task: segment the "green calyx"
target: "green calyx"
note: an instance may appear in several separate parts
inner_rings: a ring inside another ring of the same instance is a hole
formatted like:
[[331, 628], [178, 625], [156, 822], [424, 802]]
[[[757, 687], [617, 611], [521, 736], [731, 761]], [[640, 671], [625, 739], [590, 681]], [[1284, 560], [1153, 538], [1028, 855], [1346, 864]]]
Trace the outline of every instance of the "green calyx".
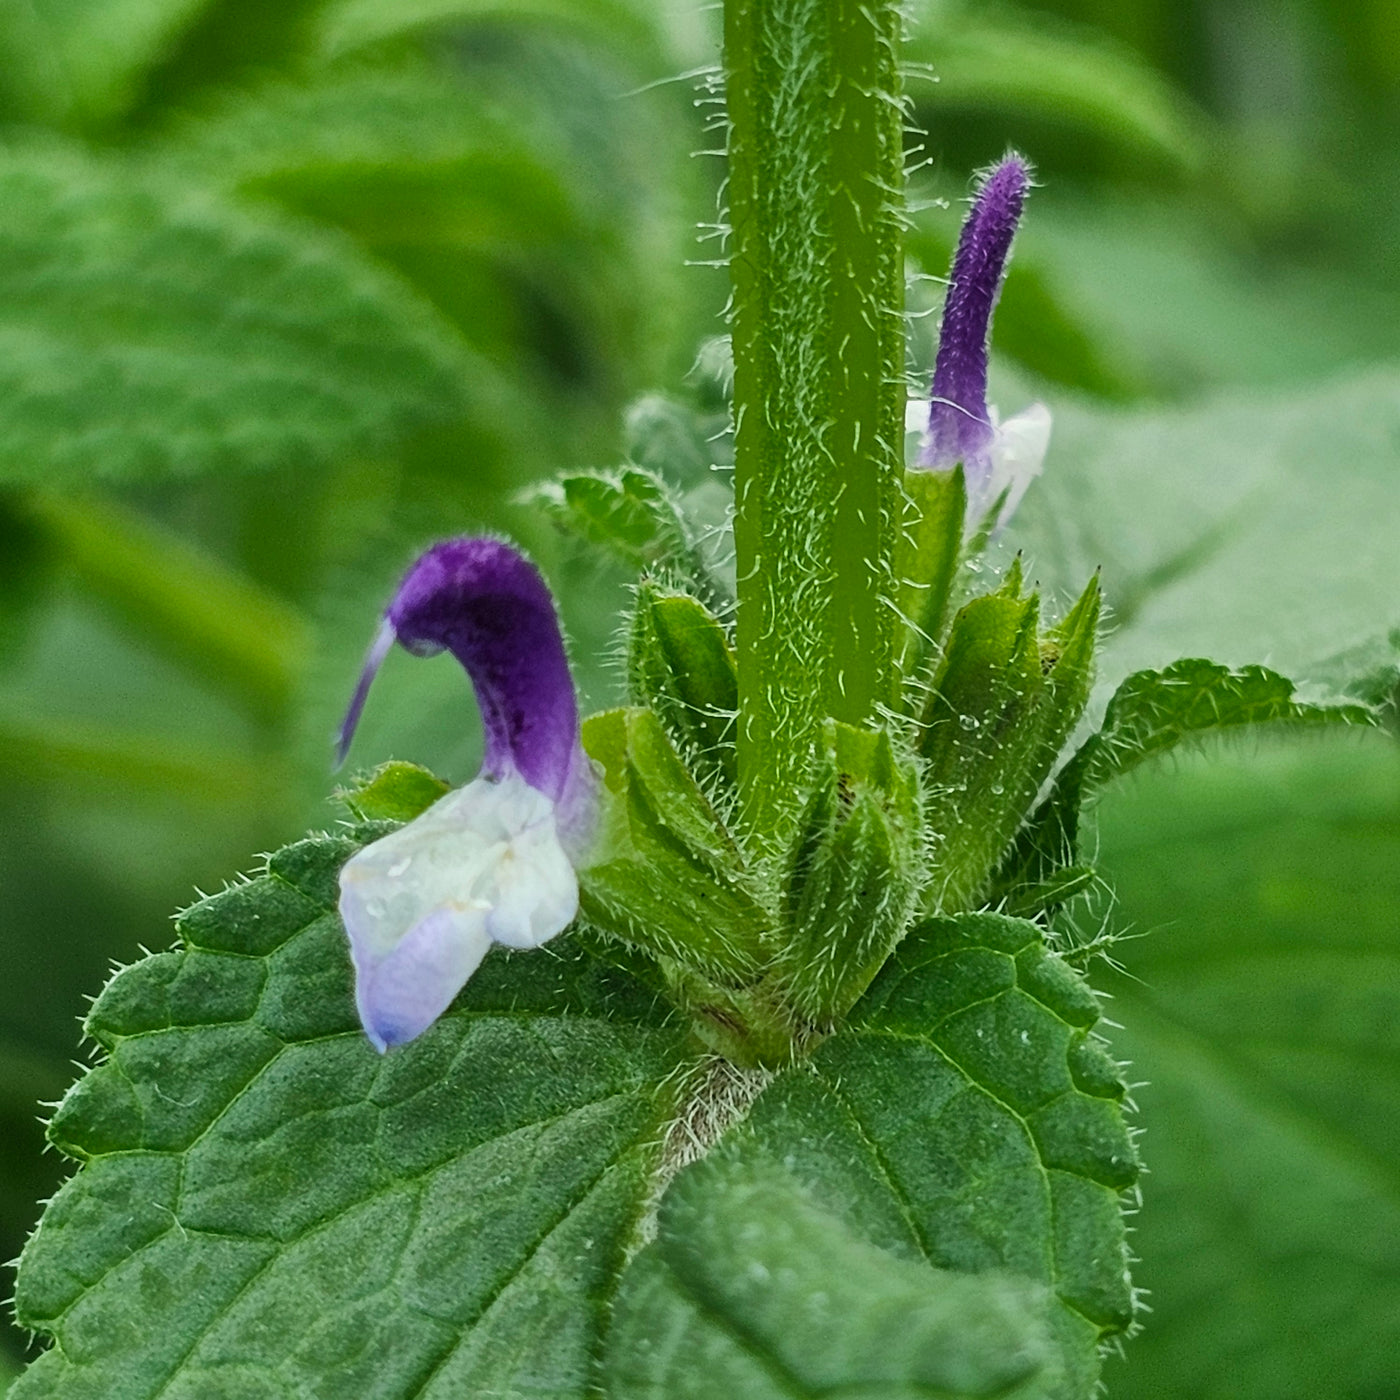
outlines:
[[[584, 745], [602, 771], [603, 813], [599, 836], [580, 878], [582, 918], [604, 948], [651, 967], [653, 981], [686, 1009], [701, 1042], [739, 1064], [778, 1066], [802, 1055], [839, 1026], [915, 920], [926, 912], [955, 913], [997, 901], [1032, 913], [1082, 886], [1091, 874], [1072, 867], [1036, 875], [1052, 887], [1040, 904], [1028, 878], [1006, 899], [995, 880], [1087, 699], [1100, 599], [1096, 581], [1060, 624], [1042, 630], [1036, 596], [1022, 596], [1018, 566], [998, 590], [963, 604], [931, 653], [927, 642], [909, 648], [907, 721], [892, 709], [877, 729], [826, 719], [808, 759], [796, 821], [776, 857], [746, 824], [735, 773], [738, 671], [727, 626], [695, 597], [648, 579], [639, 585], [628, 637], [628, 677], [633, 705], [594, 716], [583, 725]], [[953, 554], [924, 577], [946, 609], [962, 565], [960, 511]], [[945, 500], [932, 499], [942, 535], [962, 497], [955, 474]]]

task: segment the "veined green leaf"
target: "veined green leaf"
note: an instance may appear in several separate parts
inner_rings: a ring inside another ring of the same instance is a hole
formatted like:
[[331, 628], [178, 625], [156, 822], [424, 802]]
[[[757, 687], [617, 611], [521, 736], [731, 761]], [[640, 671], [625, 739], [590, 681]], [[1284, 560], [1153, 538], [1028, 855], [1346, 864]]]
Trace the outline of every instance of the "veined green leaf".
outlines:
[[563, 943], [526, 954], [492, 954], [449, 1014], [412, 1046], [382, 1058], [366, 1043], [355, 1018], [343, 931], [334, 912], [337, 868], [356, 845], [348, 838], [314, 838], [277, 852], [264, 875], [196, 905], [180, 919], [180, 945], [119, 972], [93, 1007], [86, 1026], [105, 1056], [66, 1096], [48, 1128], [51, 1141], [84, 1164], [53, 1200], [24, 1252], [15, 1305], [22, 1324], [51, 1335], [53, 1344], [15, 1385], [14, 1400], [155, 1400], [292, 1396], [316, 1390], [417, 1400], [530, 1391], [581, 1400], [588, 1392], [602, 1314], [643, 1202], [660, 1125], [670, 1114], [681, 1040], [652, 995]]
[[1111, 698], [1101, 728], [1072, 760], [1086, 794], [1183, 742], [1246, 726], [1265, 724], [1374, 726], [1375, 714], [1367, 705], [1339, 703], [1306, 703], [1294, 699], [1294, 683], [1260, 665], [1234, 670], [1202, 659], [1184, 659], [1160, 671], [1138, 672], [1126, 679]]
[[677, 501], [665, 482], [648, 470], [628, 466], [619, 471], [571, 473], [531, 490], [529, 502], [542, 508], [559, 527], [606, 552], [633, 570], [660, 568], [677, 571], [683, 579], [695, 575], [697, 560]]
[[1057, 778], [1053, 787], [1020, 834], [994, 881], [994, 897], [1013, 907], [1030, 898], [1047, 907], [1062, 901], [1087, 882], [1071, 875], [1077, 858], [1081, 806], [1112, 780], [1175, 748], [1252, 726], [1273, 725], [1311, 727], [1343, 725], [1373, 727], [1380, 722], [1377, 709], [1354, 703], [1310, 703], [1294, 700], [1294, 683], [1262, 666], [1233, 669], [1202, 659], [1184, 659], [1161, 671], [1138, 672], [1124, 680], [1110, 702], [1100, 730], [1085, 741]]
[[1044, 476], [1028, 494], [1007, 533], [1012, 547], [1025, 549], [1047, 591], [1064, 595], [1098, 566], [1114, 617], [1100, 653], [1100, 683], [1109, 691], [1133, 671], [1164, 668], [1183, 655], [1206, 656], [1235, 668], [1266, 659], [1271, 669], [1306, 683], [1325, 675], [1338, 694], [1350, 679], [1335, 672], [1337, 654], [1386, 634], [1400, 622], [1400, 553], [1394, 547], [1395, 450], [1400, 427], [1400, 375], [1382, 367], [1315, 388], [1226, 395], [1189, 407], [1106, 413], [1056, 401], [1054, 436]]
[[9, 149], [0, 164], [0, 479], [57, 482], [92, 476], [144, 476], [300, 464], [386, 443], [409, 428], [463, 413], [471, 361], [451, 332], [405, 288], [363, 261], [343, 243], [263, 215], [257, 219], [186, 184], [54, 145]]
[[1126, 975], [1110, 977], [1116, 1044], [1132, 1056], [1151, 1160], [1133, 1240], [1153, 1309], [1144, 1331], [1107, 1370], [1108, 1393], [1120, 1400], [1303, 1400], [1400, 1395], [1400, 1028], [1400, 749], [1386, 735], [1332, 733], [1304, 743], [1265, 740], [1244, 750], [1184, 757], [1109, 790], [1096, 810], [1096, 839], [1118, 894], [1118, 921], [1153, 933], [1113, 945]]
[[[1011, 1275], [1042, 1286], [1052, 1297], [1047, 1320], [1058, 1376], [1035, 1394], [1082, 1400], [1093, 1392], [1100, 1342], [1130, 1325], [1134, 1304], [1127, 1271], [1122, 1193], [1132, 1188], [1139, 1168], [1119, 1107], [1125, 1092], [1117, 1068], [1093, 1033], [1099, 1005], [1081, 978], [1043, 947], [1035, 926], [995, 914], [929, 921], [906, 937], [842, 1030], [824, 1043], [808, 1062], [779, 1074], [706, 1163], [679, 1176], [662, 1204], [658, 1244], [635, 1260], [620, 1303], [618, 1326], [633, 1338], [654, 1325], [653, 1347], [629, 1359], [615, 1339], [608, 1368], [629, 1366], [627, 1398], [672, 1393], [706, 1399], [745, 1392], [722, 1383], [735, 1377], [791, 1377], [787, 1391], [755, 1389], [754, 1395], [926, 1396], [897, 1368], [905, 1354], [879, 1324], [891, 1294], [872, 1286], [850, 1304], [851, 1330], [797, 1356], [798, 1320], [785, 1316], [788, 1296], [805, 1296], [813, 1312], [848, 1296], [836, 1277], [820, 1285], [827, 1302], [812, 1299], [808, 1234], [824, 1232], [826, 1257], [859, 1279], [876, 1271], [881, 1251], [894, 1257], [886, 1273], [890, 1289], [924, 1293], [914, 1315], [928, 1318], [939, 1269], [996, 1280]], [[699, 1250], [702, 1240], [721, 1258], [741, 1239], [767, 1272], [758, 1277], [707, 1265]], [[889, 1371], [854, 1372], [862, 1343], [884, 1335]], [[717, 1187], [750, 1174], [760, 1186], [748, 1203], [725, 1204]], [[774, 1171], [791, 1179], [798, 1194], [788, 1201], [761, 1196]], [[749, 1343], [744, 1358], [733, 1355], [735, 1336]], [[1016, 1345], [1026, 1344], [1024, 1323], [1011, 1333]], [[762, 1283], [769, 1290], [763, 1303], [750, 1291]], [[711, 1382], [699, 1357], [718, 1367]], [[820, 1391], [818, 1377], [842, 1388]]]
[[1048, 1333], [1046, 1292], [1032, 1283], [994, 1275], [973, 1276], [939, 1270], [879, 1248], [859, 1236], [842, 1218], [816, 1204], [782, 1168], [756, 1157], [721, 1152], [679, 1178], [662, 1205], [659, 1240], [629, 1265], [607, 1344], [607, 1393], [611, 1400], [816, 1400], [832, 1396], [908, 1400], [935, 1394], [942, 1400], [1029, 1400], [1049, 1394], [1059, 1367]]

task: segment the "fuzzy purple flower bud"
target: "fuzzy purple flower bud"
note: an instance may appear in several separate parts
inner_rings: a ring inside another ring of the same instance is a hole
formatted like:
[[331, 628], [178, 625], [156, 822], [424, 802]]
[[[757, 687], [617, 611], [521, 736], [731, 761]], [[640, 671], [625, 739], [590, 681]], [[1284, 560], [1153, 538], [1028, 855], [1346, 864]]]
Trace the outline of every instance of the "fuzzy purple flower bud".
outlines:
[[1010, 250], [1030, 184], [1030, 167], [1022, 157], [1012, 154], [988, 172], [981, 182], [958, 243], [945, 302], [933, 380], [927, 437], [918, 465], [937, 470], [950, 470], [962, 462], [968, 490], [970, 526], [978, 523], [997, 499], [1006, 494], [998, 524], [1008, 519], [1032, 478], [1039, 474], [1050, 434], [1049, 410], [1038, 404], [1001, 425], [995, 409], [987, 405], [988, 349], [992, 316], [1001, 290]]
[[381, 1050], [413, 1039], [442, 1014], [494, 942], [516, 948], [535, 947], [562, 931], [577, 911], [575, 866], [591, 838], [597, 804], [592, 767], [580, 743], [577, 703], [552, 598], [536, 569], [510, 545], [486, 537], [445, 541], [429, 549], [410, 569], [390, 604], [351, 702], [338, 744], [344, 757], [374, 676], [395, 640], [419, 656], [448, 650], [467, 669], [487, 732], [483, 768], [474, 782], [446, 796], [413, 822], [355, 854], [342, 870], [340, 908], [355, 965], [357, 1002], [368, 1037]]

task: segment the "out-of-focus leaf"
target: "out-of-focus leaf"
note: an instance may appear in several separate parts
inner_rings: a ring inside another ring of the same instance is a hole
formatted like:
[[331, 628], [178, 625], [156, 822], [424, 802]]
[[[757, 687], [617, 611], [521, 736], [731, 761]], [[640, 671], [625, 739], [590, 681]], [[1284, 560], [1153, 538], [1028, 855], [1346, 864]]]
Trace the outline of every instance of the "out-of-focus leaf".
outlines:
[[611, 1400], [811, 1400], [834, 1396], [895, 1400], [936, 1394], [942, 1400], [990, 1397], [1025, 1400], [1050, 1394], [1059, 1370], [1046, 1323], [1047, 1294], [1026, 1280], [945, 1272], [878, 1248], [858, 1236], [843, 1219], [812, 1202], [779, 1166], [721, 1154], [689, 1170], [674, 1184], [662, 1208], [659, 1240], [630, 1264], [616, 1308], [607, 1351], [607, 1393]]
[[279, 80], [233, 98], [197, 122], [186, 122], [163, 152], [204, 179], [212, 178], [343, 230], [427, 295], [473, 345], [494, 361], [542, 374], [546, 383], [583, 381], [596, 396], [630, 368], [640, 342], [671, 320], [675, 270], [685, 251], [667, 205], [668, 181], [656, 164], [670, 156], [678, 173], [686, 150], [684, 128], [664, 116], [661, 98], [640, 93], [628, 105], [648, 104], [654, 141], [645, 150], [608, 76], [567, 49], [522, 45], [464, 68], [410, 60], [375, 66], [350, 65], [302, 82]]
[[1315, 1400], [1320, 1396], [1383, 1397], [1400, 1393], [1400, 1170], [1400, 923], [1400, 751], [1384, 737], [1333, 737], [1324, 742], [1262, 746], [1247, 756], [1191, 758], [1113, 789], [1098, 808], [1100, 858], [1118, 888], [1118, 921], [1151, 932], [1113, 948], [1128, 975], [1111, 979], [1117, 1047], [1132, 1059], [1151, 1163], [1134, 1240], [1152, 1307], [1147, 1325], [1105, 1377], [1114, 1400]]
[[264, 216], [255, 218], [194, 188], [53, 144], [0, 153], [0, 478], [57, 483], [90, 476], [145, 476], [301, 464], [388, 442], [409, 428], [463, 413], [472, 362], [453, 335], [411, 292], [335, 239]]
[[1111, 687], [1132, 671], [1158, 669], [1186, 654], [1205, 655], [1230, 667], [1261, 663], [1304, 684], [1324, 674], [1338, 691], [1346, 688], [1333, 663], [1339, 653], [1389, 632], [1400, 618], [1400, 551], [1395, 548], [1396, 443], [1400, 438], [1400, 374], [1381, 368], [1331, 385], [1286, 395], [1225, 396], [1195, 408], [1138, 412], [1094, 412], [1060, 403], [1045, 474], [1028, 495], [1008, 533], [1010, 545], [1029, 549], [1033, 574], [1062, 594], [1077, 588], [1085, 572], [1101, 565], [1111, 624], [1100, 657], [1100, 683]]
[[581, 1400], [588, 1388], [604, 1305], [640, 1208], [681, 1045], [651, 996], [568, 949], [488, 959], [453, 1012], [409, 1048], [382, 1060], [364, 1039], [355, 1016], [344, 935], [334, 911], [337, 869], [355, 842], [322, 838], [294, 844], [271, 857], [267, 873], [192, 907], [180, 919], [181, 944], [118, 973], [86, 1021], [105, 1058], [66, 1095], [50, 1126], [50, 1138], [84, 1165], [52, 1202], [25, 1251], [16, 1297], [18, 1317], [55, 1340], [12, 1391], [16, 1399], [127, 1400], [176, 1394], [263, 1397], [316, 1387], [411, 1400], [536, 1390]]
[[245, 79], [251, 74], [293, 67], [316, 47], [320, 14], [329, 0], [204, 0], [194, 8], [189, 22], [166, 44], [145, 76], [129, 118], [138, 123], [159, 122], [169, 111], [201, 100], [207, 90]]
[[904, 53], [907, 61], [926, 65], [938, 83], [911, 83], [911, 96], [934, 111], [954, 107], [1012, 112], [1077, 124], [1109, 140], [1147, 154], [1182, 171], [1194, 174], [1204, 161], [1207, 135], [1205, 118], [1152, 67], [1091, 32], [1059, 30], [1046, 18], [1033, 21], [1004, 14], [991, 21], [954, 9], [950, 13], [921, 0]]
[[1195, 208], [1190, 201], [1113, 194], [1096, 200], [1050, 176], [1035, 198], [1017, 241], [1015, 259], [1042, 269], [1051, 287], [1093, 337], [1098, 350], [1132, 383], [1140, 383], [1164, 397], [1221, 393], [1231, 386], [1308, 386], [1324, 376], [1353, 374], [1357, 365], [1394, 359], [1394, 327], [1400, 314], [1400, 280], [1384, 276], [1381, 261], [1355, 272], [1339, 259], [1317, 257], [1302, 266], [1251, 240], [1216, 207]]
[[211, 0], [31, 0], [27, 3], [0, 6], [0, 34], [12, 41], [3, 47], [4, 86], [10, 96], [13, 113], [25, 119], [79, 128], [108, 120], [124, 111], [141, 89], [143, 77], [185, 27], [203, 11]]
[[389, 5], [380, 0], [340, 0], [329, 6], [321, 25], [321, 46], [328, 55], [337, 56], [346, 52], [433, 29], [477, 24], [544, 25], [577, 32], [658, 62], [669, 52], [680, 56], [677, 42], [692, 51], [703, 30], [682, 7], [655, 0], [399, 0]]
[[110, 502], [39, 493], [27, 502], [28, 519], [89, 595], [102, 603], [126, 625], [142, 645], [154, 647], [202, 677], [216, 681], [257, 718], [274, 721], [283, 717], [297, 685], [309, 640], [307, 625], [296, 610], [243, 576], [193, 547], [186, 539]]

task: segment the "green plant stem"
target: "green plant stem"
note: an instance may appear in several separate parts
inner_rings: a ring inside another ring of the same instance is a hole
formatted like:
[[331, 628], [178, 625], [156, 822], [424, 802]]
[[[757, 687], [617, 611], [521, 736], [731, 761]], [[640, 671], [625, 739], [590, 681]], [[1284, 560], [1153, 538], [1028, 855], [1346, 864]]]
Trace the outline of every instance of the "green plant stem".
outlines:
[[888, 697], [894, 627], [890, 558], [902, 436], [903, 284], [899, 195], [902, 182], [902, 113], [896, 59], [899, 20], [896, 5], [876, 0], [729, 0], [725, 20], [732, 252], [739, 689], [738, 772], [744, 818], [759, 848], [777, 849], [794, 822], [820, 723], [827, 715], [859, 727], [869, 724]]

